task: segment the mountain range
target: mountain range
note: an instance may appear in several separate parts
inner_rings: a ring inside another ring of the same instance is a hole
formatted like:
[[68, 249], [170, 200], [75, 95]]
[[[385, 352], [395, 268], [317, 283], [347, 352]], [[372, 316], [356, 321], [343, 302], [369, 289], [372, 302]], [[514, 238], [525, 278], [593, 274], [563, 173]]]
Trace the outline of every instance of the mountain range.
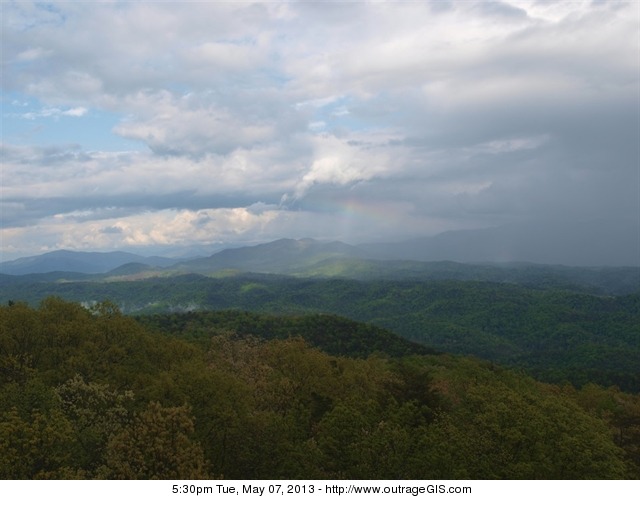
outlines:
[[0, 263], [0, 273], [12, 275], [21, 275], [38, 273], [61, 272], [72, 272], [88, 274], [102, 274], [113, 270], [123, 265], [133, 263], [140, 263], [154, 267], [166, 267], [176, 264], [178, 260], [156, 256], [147, 257], [128, 252], [119, 251], [105, 252], [87, 252], [63, 250], [57, 250], [40, 255], [21, 258]]
[[0, 263], [0, 273], [14, 275], [55, 272], [76, 272], [88, 274], [112, 273], [129, 275], [141, 272], [162, 269], [166, 272], [211, 274], [224, 271], [268, 273], [295, 275], [340, 275], [344, 273], [384, 273], [392, 266], [394, 274], [400, 266], [410, 277], [411, 272], [423, 272], [424, 266], [416, 262], [501, 263], [526, 262], [536, 264], [590, 267], [613, 266], [640, 267], [640, 224], [600, 223], [569, 223], [544, 226], [537, 224], [519, 224], [484, 229], [452, 231], [402, 242], [352, 245], [336, 241], [327, 242], [310, 239], [282, 239], [263, 244], [222, 250], [206, 257], [186, 260], [156, 256], [142, 256], [127, 252], [78, 252], [62, 250]]

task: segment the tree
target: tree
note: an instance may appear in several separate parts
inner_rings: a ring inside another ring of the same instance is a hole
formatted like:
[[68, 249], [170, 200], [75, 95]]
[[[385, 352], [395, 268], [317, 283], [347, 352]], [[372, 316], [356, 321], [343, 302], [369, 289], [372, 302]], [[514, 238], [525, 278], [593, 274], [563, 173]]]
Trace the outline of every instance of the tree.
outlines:
[[106, 449], [106, 463], [99, 476], [111, 479], [205, 479], [209, 478], [202, 449], [191, 437], [195, 426], [187, 406], [164, 408], [157, 402], [151, 402], [144, 411], [136, 415], [133, 423], [111, 437]]
[[132, 415], [131, 408], [133, 404], [133, 393], [129, 391], [122, 393], [111, 391], [108, 385], [85, 382], [81, 376], [77, 375], [56, 388], [56, 393], [60, 397], [61, 409], [71, 424], [77, 443], [74, 461], [77, 465], [90, 473], [94, 472], [103, 462], [104, 452], [110, 436], [124, 428], [130, 420]]
[[72, 458], [74, 439], [71, 425], [59, 409], [55, 408], [47, 411], [35, 410], [24, 418], [15, 407], [0, 414], [0, 479], [19, 479], [60, 478], [66, 476], [78, 476], [83, 475], [72, 469], [73, 463]]

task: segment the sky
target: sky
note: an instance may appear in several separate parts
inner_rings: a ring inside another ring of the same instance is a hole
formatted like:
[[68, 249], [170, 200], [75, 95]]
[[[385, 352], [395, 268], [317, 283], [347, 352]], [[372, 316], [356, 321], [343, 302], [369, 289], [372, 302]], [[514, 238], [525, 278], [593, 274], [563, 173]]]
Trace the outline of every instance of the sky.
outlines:
[[154, 251], [197, 245], [220, 246], [253, 244], [285, 237], [343, 241], [353, 243], [406, 239], [443, 232], [523, 222], [556, 223], [559, 219], [638, 221], [640, 214], [640, 2], [573, 1], [293, 2], [2, 2], [1, 179], [0, 237], [3, 260], [60, 249]]

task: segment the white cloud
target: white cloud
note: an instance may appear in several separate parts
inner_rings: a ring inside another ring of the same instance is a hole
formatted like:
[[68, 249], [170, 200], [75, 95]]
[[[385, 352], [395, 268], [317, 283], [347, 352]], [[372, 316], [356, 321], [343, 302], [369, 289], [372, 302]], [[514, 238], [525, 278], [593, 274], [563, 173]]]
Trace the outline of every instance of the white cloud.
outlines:
[[30, 48], [25, 50], [21, 52], [16, 55], [15, 60], [19, 62], [24, 61], [31, 61], [46, 57], [51, 54], [51, 51], [46, 50], [40, 47], [35, 48]]
[[[28, 112], [21, 114], [9, 114], [9, 116], [17, 117], [29, 120], [35, 120], [41, 118], [49, 118], [72, 117], [78, 118], [86, 115], [90, 111], [84, 107], [75, 107], [63, 109], [58, 107], [45, 107], [37, 111]], [[29, 104], [23, 104], [23, 108]]]
[[373, 135], [364, 135], [359, 144], [331, 135], [326, 134], [317, 136], [313, 139], [315, 148], [314, 155], [308, 170], [301, 176], [296, 185], [294, 193], [294, 199], [300, 199], [316, 184], [328, 184], [342, 186], [348, 185], [361, 181], [388, 176], [401, 166], [399, 161], [392, 162], [392, 151], [379, 143], [380, 136]]
[[154, 152], [176, 154], [186, 153], [198, 156], [208, 153], [228, 153], [239, 147], [249, 147], [270, 141], [275, 137], [278, 128], [272, 119], [249, 119], [238, 116], [234, 110], [225, 105], [219, 105], [214, 101], [208, 102], [206, 97], [196, 98], [192, 95], [176, 98], [167, 92], [163, 91], [157, 94], [152, 94], [144, 100], [152, 104], [139, 104], [141, 113], [140, 117], [127, 120], [115, 128], [116, 133], [124, 137], [143, 140]]

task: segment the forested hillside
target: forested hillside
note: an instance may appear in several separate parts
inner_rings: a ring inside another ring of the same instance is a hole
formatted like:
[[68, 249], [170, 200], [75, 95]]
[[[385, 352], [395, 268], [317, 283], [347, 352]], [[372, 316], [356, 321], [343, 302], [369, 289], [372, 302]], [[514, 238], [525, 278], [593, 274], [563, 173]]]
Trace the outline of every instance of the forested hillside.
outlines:
[[606, 386], [615, 385], [626, 391], [640, 392], [640, 294], [610, 297], [565, 290], [532, 288], [514, 284], [470, 281], [361, 281], [341, 279], [303, 279], [278, 276], [252, 275], [213, 279], [197, 275], [185, 275], [180, 277], [112, 282], [25, 283], [2, 289], [2, 300], [29, 301], [34, 307], [45, 295], [54, 294], [69, 300], [91, 304], [108, 298], [129, 314], [147, 314], [182, 311], [217, 311], [230, 309], [286, 315], [317, 313], [335, 314], [389, 329], [394, 333], [436, 350], [458, 354], [473, 355], [515, 368], [522, 368], [541, 380], [557, 383], [569, 382], [578, 386], [591, 382]]
[[435, 350], [401, 337], [388, 330], [334, 315], [311, 314], [294, 316], [275, 316], [235, 310], [222, 311], [194, 312], [139, 316], [136, 320], [143, 325], [152, 327], [163, 333], [177, 335], [201, 345], [207, 345], [212, 336], [230, 334], [242, 337], [248, 336], [263, 339], [285, 339], [293, 337], [302, 337], [310, 344], [331, 355], [346, 355], [352, 357], [367, 357], [379, 352], [391, 356], [419, 355], [436, 354]]
[[[525, 375], [490, 363], [458, 356], [415, 354], [412, 345], [391, 334], [337, 318], [320, 316], [283, 320], [257, 315], [169, 316], [146, 319], [147, 327], [120, 312], [114, 304], [102, 302], [90, 308], [48, 297], [36, 310], [20, 302], [0, 307], [0, 478], [126, 478], [197, 479], [201, 478], [412, 479], [591, 479], [640, 477], [640, 397], [590, 384], [581, 389], [540, 383]], [[319, 349], [323, 331], [328, 331], [326, 351]], [[384, 352], [384, 339], [391, 341], [391, 354]], [[309, 336], [316, 348], [299, 335]], [[340, 339], [348, 341], [341, 353]]]
[[[59, 283], [137, 281], [153, 278], [179, 278], [192, 273], [208, 277], [223, 277], [252, 274], [306, 278], [319, 278], [424, 282], [449, 280], [518, 284], [533, 289], [568, 290], [599, 295], [622, 295], [640, 292], [640, 267], [574, 267], [559, 265], [539, 265], [528, 263], [493, 263], [473, 264], [450, 261], [428, 261], [367, 259], [359, 256], [357, 248], [335, 243], [321, 244], [311, 241], [283, 240], [256, 247], [248, 247], [221, 252], [210, 257], [188, 261], [167, 267], [166, 260], [138, 257], [124, 263], [118, 252], [102, 259], [94, 253], [70, 253], [82, 260], [72, 259], [58, 262], [57, 253], [50, 253], [34, 259], [42, 264], [24, 267], [20, 272], [15, 267], [26, 263], [20, 260], [0, 264], [0, 285], [8, 288], [6, 293], [13, 294], [24, 284], [29, 284], [31, 297], [42, 292], [35, 283]], [[102, 273], [90, 272], [91, 265], [101, 265]]]

